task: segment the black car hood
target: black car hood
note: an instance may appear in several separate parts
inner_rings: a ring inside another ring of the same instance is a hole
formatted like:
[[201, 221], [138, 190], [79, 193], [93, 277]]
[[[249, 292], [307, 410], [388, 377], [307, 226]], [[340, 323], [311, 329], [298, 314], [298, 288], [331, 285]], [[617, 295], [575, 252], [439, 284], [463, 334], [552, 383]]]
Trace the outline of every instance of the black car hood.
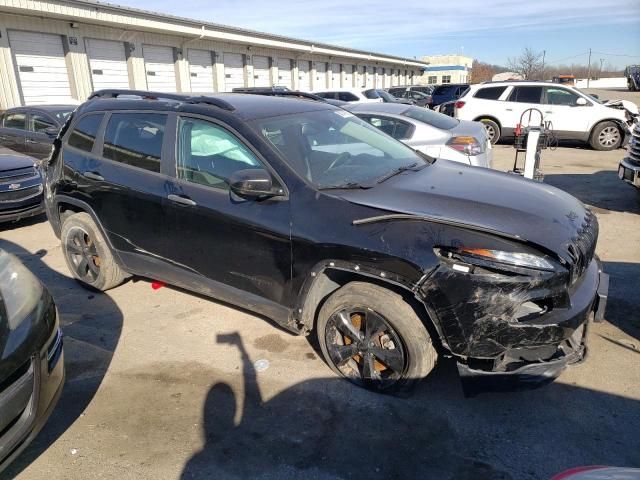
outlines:
[[34, 165], [34, 158], [28, 156], [17, 154], [10, 154], [0, 153], [0, 171], [4, 171], [30, 167]]
[[440, 222], [466, 225], [474, 229], [490, 231], [544, 247], [564, 259], [568, 259], [567, 246], [585, 221], [587, 214], [585, 207], [574, 197], [552, 186], [525, 179], [520, 176], [443, 160], [439, 160], [419, 171], [409, 171], [396, 176], [370, 189], [340, 191], [339, 195], [350, 202], [390, 212], [428, 217]]

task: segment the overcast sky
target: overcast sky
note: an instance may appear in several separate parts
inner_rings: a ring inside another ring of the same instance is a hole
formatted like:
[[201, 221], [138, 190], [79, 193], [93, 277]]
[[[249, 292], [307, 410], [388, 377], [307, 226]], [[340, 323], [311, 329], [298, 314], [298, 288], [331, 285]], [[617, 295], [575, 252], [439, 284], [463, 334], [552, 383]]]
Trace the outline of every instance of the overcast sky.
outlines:
[[305, 1], [229, 0], [109, 0], [114, 3], [201, 20], [384, 53], [413, 57], [431, 54], [462, 53], [491, 63], [504, 64], [508, 56], [516, 56], [526, 45], [540, 51], [545, 50], [548, 62], [560, 61], [586, 63], [589, 48], [594, 49], [593, 61], [598, 63], [600, 58], [619, 66], [640, 62], [640, 0], [543, 0], [525, 1], [503, 0], [455, 0], [447, 6], [449, 2], [417, 1], [413, 2], [369, 0], [354, 2], [335, 0]]

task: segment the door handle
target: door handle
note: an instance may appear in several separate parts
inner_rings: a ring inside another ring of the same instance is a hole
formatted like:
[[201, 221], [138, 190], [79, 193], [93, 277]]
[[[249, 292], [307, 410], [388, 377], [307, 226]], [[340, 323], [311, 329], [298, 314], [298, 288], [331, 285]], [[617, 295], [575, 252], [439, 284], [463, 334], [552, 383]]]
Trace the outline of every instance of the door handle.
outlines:
[[511, 108], [507, 108], [506, 111], [513, 111], [513, 109]]
[[28, 143], [32, 144], [39, 143], [36, 140], [30, 139], [26, 139], [25, 142]]
[[97, 181], [102, 181], [105, 179], [99, 173], [88, 171], [89, 172], [84, 172], [83, 175], [86, 178]]
[[546, 114], [550, 114], [553, 112], [551, 111], [545, 111]]
[[173, 202], [188, 206], [196, 206], [197, 204], [196, 202], [191, 199], [190, 198], [174, 194], [169, 194], [167, 198]]

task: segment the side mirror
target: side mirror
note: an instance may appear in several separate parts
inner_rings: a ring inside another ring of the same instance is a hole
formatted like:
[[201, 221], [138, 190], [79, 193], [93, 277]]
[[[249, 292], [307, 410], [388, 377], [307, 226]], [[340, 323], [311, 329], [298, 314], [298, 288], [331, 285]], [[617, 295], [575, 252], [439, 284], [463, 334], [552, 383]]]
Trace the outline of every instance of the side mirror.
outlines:
[[248, 198], [255, 198], [263, 196], [273, 196], [281, 193], [274, 190], [271, 176], [266, 170], [259, 168], [247, 169], [237, 171], [232, 174], [230, 178], [230, 188], [232, 192], [241, 197]]
[[579, 97], [576, 101], [576, 105], [579, 106], [584, 106], [588, 105], [588, 103], [586, 99], [582, 97]]
[[57, 137], [58, 134], [60, 130], [58, 127], [49, 127], [44, 130], [44, 132], [45, 134], [50, 137], [53, 138]]

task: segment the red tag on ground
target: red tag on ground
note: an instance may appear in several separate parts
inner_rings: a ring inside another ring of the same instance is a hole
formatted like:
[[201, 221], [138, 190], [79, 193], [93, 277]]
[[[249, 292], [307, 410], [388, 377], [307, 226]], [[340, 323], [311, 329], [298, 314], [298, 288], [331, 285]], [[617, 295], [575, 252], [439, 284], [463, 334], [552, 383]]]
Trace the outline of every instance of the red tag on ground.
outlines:
[[153, 290], [157, 290], [165, 286], [165, 283], [160, 281], [153, 281], [151, 284], [151, 286]]

